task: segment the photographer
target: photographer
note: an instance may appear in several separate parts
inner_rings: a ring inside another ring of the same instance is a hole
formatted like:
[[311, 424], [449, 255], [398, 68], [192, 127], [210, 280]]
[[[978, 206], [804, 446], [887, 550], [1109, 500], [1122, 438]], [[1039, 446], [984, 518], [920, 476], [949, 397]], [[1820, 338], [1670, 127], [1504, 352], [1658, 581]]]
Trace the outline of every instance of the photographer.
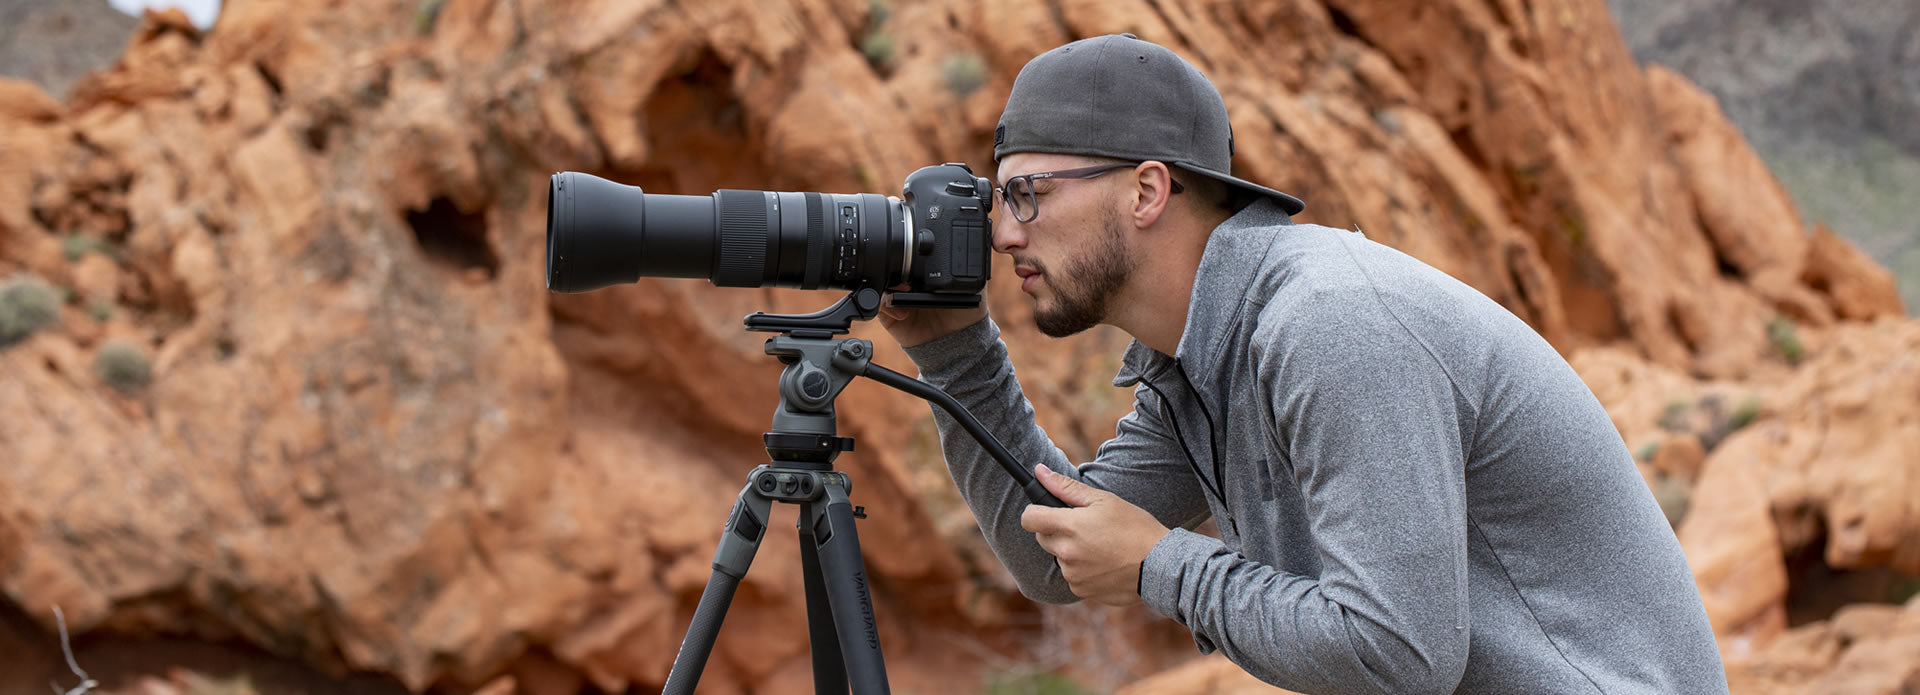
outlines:
[[[1042, 331], [1058, 338], [1106, 323], [1134, 336], [1115, 385], [1134, 388], [1135, 406], [1090, 462], [1072, 465], [1034, 422], [995, 325], [982, 311], [883, 309], [883, 323], [931, 382], [961, 399], [1070, 509], [1035, 507], [947, 415], [935, 411], [950, 471], [994, 550], [1028, 596], [1046, 602], [1142, 603], [1189, 628], [1202, 652], [1218, 650], [1262, 681], [1308, 693], [1573, 692], [1725, 693], [1726, 682], [1710, 626], [1680, 547], [1603, 408], [1558, 353], [1519, 319], [1474, 289], [1404, 254], [1349, 231], [1290, 223], [1301, 201], [1229, 175], [1232, 141], [1223, 100], [1208, 79], [1172, 52], [1127, 34], [1071, 42], [1031, 60], [1015, 81], [996, 136], [998, 197], [993, 249], [1011, 256]], [[1211, 517], [1222, 538], [1191, 532]]]

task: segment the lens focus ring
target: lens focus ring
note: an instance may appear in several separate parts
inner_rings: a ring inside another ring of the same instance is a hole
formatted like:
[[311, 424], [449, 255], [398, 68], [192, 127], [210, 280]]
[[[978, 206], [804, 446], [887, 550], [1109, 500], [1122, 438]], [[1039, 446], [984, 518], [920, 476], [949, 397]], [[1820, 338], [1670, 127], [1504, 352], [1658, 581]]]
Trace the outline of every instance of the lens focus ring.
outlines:
[[762, 285], [762, 276], [766, 271], [766, 248], [768, 233], [765, 193], [757, 191], [723, 190], [716, 192], [720, 213], [720, 252], [718, 256], [719, 265], [712, 277], [714, 285], [736, 287], [757, 287]]

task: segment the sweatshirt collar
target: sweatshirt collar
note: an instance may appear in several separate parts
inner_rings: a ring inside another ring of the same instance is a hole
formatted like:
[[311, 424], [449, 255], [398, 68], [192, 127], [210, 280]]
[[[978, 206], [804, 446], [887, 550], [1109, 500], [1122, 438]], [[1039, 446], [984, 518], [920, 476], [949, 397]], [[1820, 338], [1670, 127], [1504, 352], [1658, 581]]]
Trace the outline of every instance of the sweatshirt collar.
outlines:
[[1145, 377], [1156, 377], [1172, 365], [1176, 356], [1194, 374], [1209, 374], [1220, 353], [1220, 342], [1229, 334], [1246, 295], [1271, 246], [1273, 227], [1292, 223], [1289, 218], [1277, 205], [1263, 198], [1247, 206], [1217, 226], [1209, 236], [1196, 276], [1185, 325], [1174, 357], [1169, 357], [1135, 340], [1125, 350], [1121, 368], [1112, 383], [1118, 387], [1132, 387]]

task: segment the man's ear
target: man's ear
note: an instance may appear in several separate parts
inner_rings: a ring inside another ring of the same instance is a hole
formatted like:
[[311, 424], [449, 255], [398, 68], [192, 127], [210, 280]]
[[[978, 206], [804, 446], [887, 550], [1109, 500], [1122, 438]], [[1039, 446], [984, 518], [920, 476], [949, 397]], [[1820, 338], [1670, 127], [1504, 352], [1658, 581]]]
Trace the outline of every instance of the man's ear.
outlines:
[[1144, 228], [1154, 225], [1167, 212], [1172, 196], [1173, 179], [1170, 171], [1164, 163], [1156, 161], [1146, 161], [1133, 168], [1135, 188], [1134, 202], [1130, 213], [1136, 226]]

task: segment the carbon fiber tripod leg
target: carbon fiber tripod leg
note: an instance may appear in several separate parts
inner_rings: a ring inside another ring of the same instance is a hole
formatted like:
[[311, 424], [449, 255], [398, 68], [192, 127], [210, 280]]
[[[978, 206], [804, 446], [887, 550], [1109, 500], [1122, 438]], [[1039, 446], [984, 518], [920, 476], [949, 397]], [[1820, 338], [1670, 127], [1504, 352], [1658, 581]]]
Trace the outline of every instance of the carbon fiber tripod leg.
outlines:
[[844, 695], [848, 690], [845, 666], [821, 567], [812, 524], [814, 503], [804, 503], [801, 507], [798, 523], [800, 548], [804, 580], [810, 643], [816, 695], [823, 694]]
[[723, 531], [713, 565], [714, 570], [698, 604], [687, 633], [676, 656], [663, 690], [663, 695], [693, 695], [739, 582], [745, 575], [763, 537], [770, 514], [771, 501], [749, 485], [739, 495]]
[[826, 501], [814, 503], [811, 519], [823, 577], [848, 678], [856, 695], [886, 694], [890, 692], [871, 601], [866, 573], [855, 527], [855, 515], [844, 488], [829, 484], [825, 489]]

